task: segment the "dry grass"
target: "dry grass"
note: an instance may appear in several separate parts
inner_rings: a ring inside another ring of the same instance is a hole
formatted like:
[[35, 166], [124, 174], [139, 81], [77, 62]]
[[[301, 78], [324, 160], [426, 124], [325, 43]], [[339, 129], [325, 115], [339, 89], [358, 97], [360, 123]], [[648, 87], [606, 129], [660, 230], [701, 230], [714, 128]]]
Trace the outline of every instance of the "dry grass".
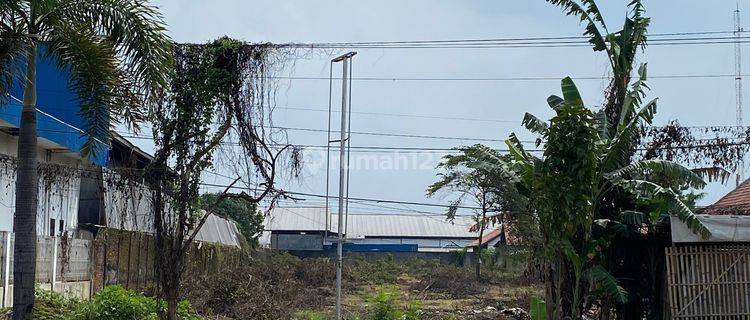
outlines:
[[[507, 307], [519, 307], [527, 309], [531, 298], [542, 294], [542, 287], [521, 277], [518, 273], [509, 273], [491, 269], [485, 270], [483, 281], [475, 281], [472, 269], [440, 264], [432, 261], [416, 260], [402, 263], [386, 260], [371, 262], [353, 257], [348, 260], [344, 274], [345, 278], [344, 307], [350, 319], [361, 318], [368, 313], [368, 299], [381, 288], [386, 287], [399, 291], [403, 300], [418, 302], [425, 314], [424, 319], [502, 319], [498, 311]], [[302, 260], [284, 253], [265, 253], [256, 255], [250, 264], [233, 268], [222, 273], [195, 278], [186, 282], [186, 296], [199, 312], [212, 318], [220, 316], [238, 319], [302, 319], [299, 314], [331, 314], [334, 300], [334, 263], [329, 259], [319, 258]]]

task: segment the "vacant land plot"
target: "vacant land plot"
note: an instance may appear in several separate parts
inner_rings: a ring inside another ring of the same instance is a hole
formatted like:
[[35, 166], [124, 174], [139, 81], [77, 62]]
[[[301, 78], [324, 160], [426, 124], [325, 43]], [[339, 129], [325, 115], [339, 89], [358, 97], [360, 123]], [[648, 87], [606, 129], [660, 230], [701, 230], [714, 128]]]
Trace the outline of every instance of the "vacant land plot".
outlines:
[[[348, 319], [388, 319], [377, 315], [386, 312], [419, 314], [421, 319], [499, 319], [501, 309], [517, 307], [527, 309], [531, 298], [542, 296], [542, 287], [521, 272], [508, 272], [492, 266], [485, 267], [482, 281], [475, 280], [473, 268], [439, 264], [433, 261], [417, 260], [398, 262], [388, 259], [367, 261], [354, 255], [345, 261], [344, 282], [344, 308]], [[335, 270], [333, 261], [326, 258], [314, 258], [300, 259], [284, 253], [262, 253], [255, 256], [250, 263], [232, 268], [216, 274], [187, 278], [185, 296], [201, 314], [212, 318], [261, 319], [323, 319], [333, 311]]]

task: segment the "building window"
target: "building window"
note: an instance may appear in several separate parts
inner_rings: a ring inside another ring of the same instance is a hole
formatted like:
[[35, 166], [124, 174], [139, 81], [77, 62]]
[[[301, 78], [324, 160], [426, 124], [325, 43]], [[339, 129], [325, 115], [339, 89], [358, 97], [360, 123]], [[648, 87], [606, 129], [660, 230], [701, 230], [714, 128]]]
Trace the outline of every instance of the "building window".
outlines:
[[54, 219], [50, 219], [49, 230], [49, 236], [50, 236], [54, 237], [55, 235], [56, 220]]
[[60, 221], [59, 219], [59, 236], [63, 236], [64, 235], [65, 227], [65, 221], [61, 219]]

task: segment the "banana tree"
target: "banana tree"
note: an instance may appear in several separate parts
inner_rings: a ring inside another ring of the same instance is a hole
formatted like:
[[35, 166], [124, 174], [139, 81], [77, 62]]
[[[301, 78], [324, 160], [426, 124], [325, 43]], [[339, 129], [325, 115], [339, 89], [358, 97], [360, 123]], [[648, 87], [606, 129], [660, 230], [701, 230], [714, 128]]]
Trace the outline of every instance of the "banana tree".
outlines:
[[[584, 34], [592, 45], [593, 50], [597, 52], [604, 52], [607, 56], [612, 72], [610, 83], [607, 89], [605, 99], [604, 112], [611, 121], [619, 119], [624, 106], [638, 50], [645, 48], [647, 41], [647, 29], [651, 22], [650, 18], [644, 16], [645, 10], [642, 0], [633, 0], [628, 3], [629, 13], [625, 20], [621, 30], [611, 33], [595, 0], [546, 0], [550, 3], [560, 7], [569, 15], [577, 17], [586, 25]], [[610, 122], [608, 128], [612, 134], [616, 128], [616, 123]]]
[[[540, 136], [539, 145], [543, 145], [543, 154], [539, 157], [527, 151], [514, 133], [506, 142], [510, 150], [511, 160], [487, 153], [481, 165], [501, 173], [505, 180], [514, 182], [518, 191], [528, 199], [533, 212], [538, 218], [545, 259], [545, 292], [549, 318], [558, 319], [566, 317], [579, 318], [593, 304], [603, 300], [625, 303], [628, 299], [628, 293], [608, 270], [606, 254], [612, 234], [636, 227], [645, 220], [654, 223], [660, 217], [637, 211], [637, 207], [609, 214], [613, 199], [606, 197], [614, 188], [633, 201], [647, 199], [664, 204], [666, 212], [687, 223], [693, 231], [707, 237], [710, 233], [697, 219], [691, 208], [682, 201], [681, 190], [686, 188], [699, 189], [706, 185], [699, 173], [672, 162], [661, 160], [628, 161], [644, 126], [651, 124], [656, 110], [656, 99], [643, 104], [646, 75], [646, 65], [639, 67], [639, 79], [631, 85], [619, 117], [613, 121], [608, 120], [604, 109], [595, 111], [586, 107], [573, 81], [568, 77], [561, 81], [563, 97], [552, 95], [546, 100], [556, 115], [546, 122], [530, 114], [525, 115], [522, 123], [527, 129]], [[614, 131], [607, 130], [611, 123], [617, 124]]]

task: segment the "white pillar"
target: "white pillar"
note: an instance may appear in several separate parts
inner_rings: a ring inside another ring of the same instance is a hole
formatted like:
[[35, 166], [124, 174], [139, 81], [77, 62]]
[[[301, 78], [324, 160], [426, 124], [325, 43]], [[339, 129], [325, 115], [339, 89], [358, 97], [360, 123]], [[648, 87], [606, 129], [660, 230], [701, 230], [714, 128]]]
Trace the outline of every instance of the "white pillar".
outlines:
[[9, 296], [9, 287], [10, 265], [11, 243], [11, 238], [12, 232], [8, 231], [4, 233], [6, 237], [5, 242], [5, 249], [4, 272], [3, 297], [2, 306], [3, 308], [8, 305], [7, 300]]
[[52, 267], [50, 285], [51, 286], [50, 290], [54, 292], [54, 287], [57, 274], [56, 273], [58, 254], [57, 245], [58, 241], [58, 237], [54, 236], [53, 239], [53, 252]]

